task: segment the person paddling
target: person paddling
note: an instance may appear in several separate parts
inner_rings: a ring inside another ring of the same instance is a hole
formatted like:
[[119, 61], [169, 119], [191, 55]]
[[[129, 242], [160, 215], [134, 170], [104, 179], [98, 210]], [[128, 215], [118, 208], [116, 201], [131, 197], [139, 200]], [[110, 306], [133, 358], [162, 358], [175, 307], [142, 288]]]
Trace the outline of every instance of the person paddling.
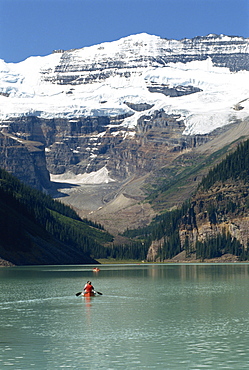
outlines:
[[92, 286], [91, 281], [87, 281], [87, 282], [84, 287], [83, 290], [83, 292], [80, 292], [76, 293], [76, 296], [82, 296], [82, 295], [87, 297], [94, 296], [97, 294], [100, 295], [102, 295], [102, 293], [98, 291], [94, 291], [94, 287]]
[[91, 281], [87, 281], [87, 282], [84, 287], [84, 295], [85, 295], [89, 296], [94, 295], [94, 288], [91, 283]]
[[92, 283], [89, 281], [88, 280], [84, 286], [83, 291], [85, 291], [86, 287], [89, 283]]

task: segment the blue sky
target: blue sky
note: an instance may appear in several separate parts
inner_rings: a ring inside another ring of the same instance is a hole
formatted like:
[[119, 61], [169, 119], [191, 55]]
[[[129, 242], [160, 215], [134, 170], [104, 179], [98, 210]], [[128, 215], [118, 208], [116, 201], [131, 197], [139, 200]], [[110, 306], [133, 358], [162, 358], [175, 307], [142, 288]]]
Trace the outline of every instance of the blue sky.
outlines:
[[171, 39], [191, 38], [197, 36], [204, 36], [210, 33], [245, 36], [249, 38], [249, 0], [0, 0], [0, 58], [8, 62], [18, 62], [30, 56], [50, 54], [54, 49], [65, 49], [79, 48], [96, 44], [107, 41], [112, 41], [128, 35], [144, 32]]

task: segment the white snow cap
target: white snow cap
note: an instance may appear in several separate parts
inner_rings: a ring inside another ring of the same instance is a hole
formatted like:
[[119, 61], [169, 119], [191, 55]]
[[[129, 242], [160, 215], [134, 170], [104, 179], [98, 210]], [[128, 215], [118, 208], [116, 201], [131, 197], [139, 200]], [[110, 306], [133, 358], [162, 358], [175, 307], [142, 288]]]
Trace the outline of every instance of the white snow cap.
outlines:
[[[43, 57], [31, 57], [20, 63], [6, 63], [0, 59], [0, 119], [29, 115], [33, 115], [43, 118], [53, 118], [58, 117], [71, 118], [83, 116], [98, 116], [109, 115], [113, 116], [133, 112], [124, 102], [137, 103], [147, 103], [153, 105], [150, 114], [155, 110], [162, 109], [168, 114], [180, 114], [185, 124], [185, 135], [207, 133], [236, 119], [248, 117], [249, 103], [249, 71], [231, 72], [226, 68], [214, 67], [210, 58], [202, 61], [194, 61], [187, 63], [153, 64], [149, 57], [157, 56], [161, 53], [183, 53], [185, 45], [182, 41], [161, 39], [160, 37], [146, 34], [137, 34], [116, 41], [61, 53], [56, 53]], [[196, 93], [172, 98], [159, 93], [150, 93], [147, 87], [153, 84], [163, 84], [169, 87], [184, 86], [192, 86], [203, 90]], [[141, 112], [126, 119], [123, 124], [132, 129], [136, 124], [136, 120], [145, 112]], [[74, 78], [74, 84], [60, 84], [60, 78], [66, 76]], [[205, 39], [212, 49], [212, 41], [218, 36], [210, 34]], [[233, 39], [229, 36], [220, 35], [217, 39], [228, 41]], [[233, 47], [229, 52], [234, 53], [239, 51], [239, 45]], [[85, 79], [92, 74], [96, 78], [86, 83]], [[238, 110], [233, 108], [239, 103], [242, 109]], [[95, 72], [88, 72], [91, 64]], [[59, 66], [65, 66], [70, 69], [65, 71]], [[113, 67], [116, 61], [120, 62], [117, 67]], [[195, 52], [191, 49], [188, 54]], [[73, 68], [68, 67], [68, 62]]]

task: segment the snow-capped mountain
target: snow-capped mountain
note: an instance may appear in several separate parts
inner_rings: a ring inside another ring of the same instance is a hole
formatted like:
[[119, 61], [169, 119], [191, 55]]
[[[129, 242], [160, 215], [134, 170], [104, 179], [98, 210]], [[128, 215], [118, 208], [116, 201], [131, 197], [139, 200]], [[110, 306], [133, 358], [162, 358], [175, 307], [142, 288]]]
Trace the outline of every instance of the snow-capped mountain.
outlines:
[[[238, 119], [248, 116], [249, 100], [249, 40], [239, 37], [210, 35], [193, 39], [169, 40], [146, 34], [137, 34], [116, 41], [79, 49], [65, 51], [59, 50], [45, 57], [31, 57], [20, 63], [5, 63], [2, 59], [0, 65], [0, 119], [5, 120], [13, 117], [34, 116], [47, 119], [60, 118], [71, 119], [81, 117], [105, 117], [123, 116], [122, 126], [133, 129], [136, 125], [139, 119], [145, 112], [149, 115], [162, 109], [168, 115], [178, 115], [184, 124], [184, 135], [204, 134]], [[134, 105], [147, 108], [140, 111], [134, 110]]]
[[[50, 180], [72, 184], [111, 184], [116, 190], [107, 190], [98, 202], [94, 201], [97, 208], [103, 205], [104, 199], [110, 199], [121, 184], [134, 176], [153, 176], [153, 172], [173, 160], [179, 153], [190, 151], [211, 139], [217, 134], [215, 129], [230, 127], [229, 124], [236, 124], [249, 116], [249, 39], [222, 35], [210, 35], [193, 39], [169, 40], [146, 34], [137, 34], [116, 41], [74, 50], [58, 50], [45, 57], [31, 57], [20, 63], [6, 63], [0, 59], [0, 166], [6, 169], [33, 186], [48, 189], [51, 185]], [[77, 208], [80, 202], [78, 195], [75, 198]]]

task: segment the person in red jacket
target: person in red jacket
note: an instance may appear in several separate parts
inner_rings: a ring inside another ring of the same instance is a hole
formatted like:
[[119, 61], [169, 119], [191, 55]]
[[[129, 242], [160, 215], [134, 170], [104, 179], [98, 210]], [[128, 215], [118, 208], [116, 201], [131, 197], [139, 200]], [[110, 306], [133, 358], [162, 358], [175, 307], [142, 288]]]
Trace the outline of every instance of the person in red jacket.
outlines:
[[89, 296], [93, 296], [94, 294], [94, 288], [91, 283], [91, 281], [89, 281], [85, 284], [84, 289], [84, 295]]

